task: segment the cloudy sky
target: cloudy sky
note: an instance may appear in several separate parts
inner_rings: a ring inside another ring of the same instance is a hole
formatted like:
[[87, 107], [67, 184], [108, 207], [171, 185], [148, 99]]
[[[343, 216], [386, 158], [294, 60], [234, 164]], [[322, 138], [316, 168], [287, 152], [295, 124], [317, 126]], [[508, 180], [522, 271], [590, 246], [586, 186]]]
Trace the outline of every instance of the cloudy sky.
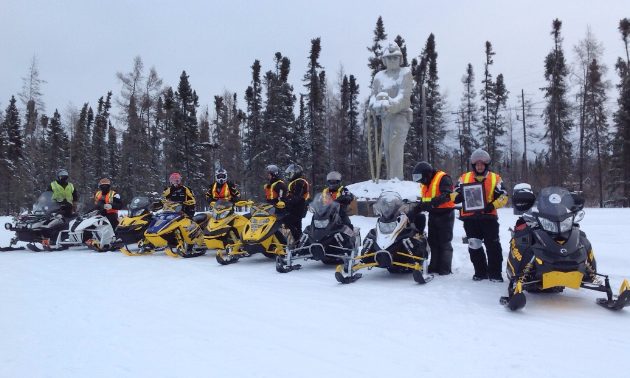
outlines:
[[304, 92], [301, 79], [307, 67], [311, 38], [322, 37], [321, 63], [332, 83], [341, 70], [358, 78], [362, 98], [368, 95], [370, 72], [367, 65], [375, 24], [379, 16], [383, 17], [386, 32], [392, 40], [399, 34], [405, 39], [410, 59], [419, 55], [430, 33], [436, 36], [441, 90], [449, 92], [448, 101], [454, 110], [459, 103], [462, 90], [461, 78], [468, 63], [473, 63], [479, 91], [483, 67], [485, 42], [490, 40], [496, 53], [491, 71], [494, 77], [503, 72], [510, 95], [510, 104], [516, 106], [521, 89], [541, 100], [539, 88], [544, 85], [543, 60], [553, 46], [550, 34], [552, 20], [558, 18], [563, 22], [564, 50], [570, 62], [574, 60], [572, 49], [585, 35], [588, 26], [605, 47], [604, 62], [609, 66], [608, 79], [618, 82], [613, 63], [625, 51], [617, 29], [620, 18], [630, 17], [630, 1], [539, 0], [523, 1], [419, 1], [330, 0], [222, 1], [181, 0], [177, 1], [115, 0], [105, 1], [83, 0], [3, 0], [0, 9], [0, 105], [3, 112], [12, 96], [19, 93], [33, 56], [37, 57], [41, 78], [48, 82], [42, 87], [48, 115], [56, 108], [63, 112], [70, 105], [79, 107], [86, 102], [93, 104], [110, 90], [117, 96], [121, 87], [114, 76], [117, 71], [127, 72], [132, 69], [134, 57], [141, 56], [147, 70], [153, 65], [166, 84], [176, 87], [181, 73], [186, 71], [203, 107], [212, 105], [213, 97], [227, 90], [237, 93], [240, 104], [244, 108], [243, 94], [251, 80], [251, 66], [255, 59], [260, 59], [264, 72], [273, 68], [273, 56], [278, 51], [292, 60], [291, 80], [296, 93]]

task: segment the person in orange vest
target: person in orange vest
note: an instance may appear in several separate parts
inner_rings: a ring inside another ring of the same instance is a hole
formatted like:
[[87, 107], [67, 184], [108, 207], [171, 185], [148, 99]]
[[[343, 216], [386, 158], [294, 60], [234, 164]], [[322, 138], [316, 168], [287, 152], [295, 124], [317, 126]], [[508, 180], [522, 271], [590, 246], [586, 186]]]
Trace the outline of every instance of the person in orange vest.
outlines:
[[341, 179], [342, 177], [340, 173], [336, 171], [332, 171], [327, 176], [327, 188], [324, 189], [322, 193], [324, 199], [328, 198], [329, 193], [332, 197], [332, 199], [340, 204], [339, 214], [342, 222], [353, 230], [354, 228], [347, 213], [348, 206], [355, 198], [353, 194], [345, 187], [341, 185]]
[[284, 202], [288, 192], [287, 185], [281, 180], [280, 175], [280, 171], [276, 165], [270, 165], [266, 167], [268, 183], [264, 185], [266, 200], [267, 203], [276, 205], [279, 202]]
[[291, 232], [295, 241], [298, 242], [302, 235], [302, 220], [306, 214], [306, 201], [310, 198], [309, 189], [309, 182], [304, 178], [303, 168], [299, 165], [294, 163], [289, 165], [285, 171], [290, 182], [287, 188], [288, 192], [285, 202], [287, 207], [288, 214], [284, 219], [284, 224]]
[[123, 206], [120, 195], [118, 193], [111, 189], [111, 182], [109, 179], [103, 178], [98, 183], [99, 190], [95, 194], [94, 198], [95, 204], [101, 209], [100, 214], [106, 217], [114, 230], [115, 230], [118, 224], [118, 212]]
[[235, 185], [227, 180], [227, 172], [224, 168], [220, 168], [215, 171], [215, 183], [209, 187], [205, 194], [206, 199], [210, 202], [216, 201], [220, 199], [224, 199], [236, 204], [240, 199], [240, 193], [237, 189]]
[[420, 212], [428, 212], [428, 241], [431, 251], [430, 263], [427, 269], [429, 273], [436, 273], [440, 275], [448, 275], [452, 273], [451, 269], [453, 250], [452, 244], [454, 221], [455, 217], [454, 210], [455, 205], [451, 199], [453, 188], [452, 178], [444, 172], [435, 169], [428, 163], [423, 161], [416, 164], [412, 174], [413, 181], [421, 184], [420, 190], [422, 201], [411, 211], [410, 218], [414, 221], [416, 217], [421, 216]]
[[[456, 189], [455, 204], [463, 201], [462, 188], [463, 184], [483, 182], [485, 190], [485, 207], [482, 211], [468, 212], [460, 211], [460, 219], [462, 220], [468, 241], [470, 258], [474, 268], [473, 280], [478, 281], [486, 279], [495, 282], [503, 282], [502, 273], [502, 250], [499, 238], [499, 226], [497, 209], [504, 206], [508, 200], [508, 193], [503, 188], [501, 176], [489, 170], [491, 162], [490, 154], [479, 148], [471, 154], [470, 160], [472, 171], [465, 173], [460, 177]], [[486, 246], [485, 254], [482, 243]]]

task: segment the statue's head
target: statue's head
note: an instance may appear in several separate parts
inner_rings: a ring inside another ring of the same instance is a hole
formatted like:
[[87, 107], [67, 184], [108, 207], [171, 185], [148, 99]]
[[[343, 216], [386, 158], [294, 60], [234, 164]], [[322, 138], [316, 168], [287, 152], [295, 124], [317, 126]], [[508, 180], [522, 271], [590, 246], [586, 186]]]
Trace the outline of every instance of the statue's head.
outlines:
[[391, 42], [383, 49], [383, 53], [381, 59], [384, 65], [389, 68], [392, 65], [396, 67], [400, 66], [402, 59], [402, 53], [400, 47], [395, 42]]

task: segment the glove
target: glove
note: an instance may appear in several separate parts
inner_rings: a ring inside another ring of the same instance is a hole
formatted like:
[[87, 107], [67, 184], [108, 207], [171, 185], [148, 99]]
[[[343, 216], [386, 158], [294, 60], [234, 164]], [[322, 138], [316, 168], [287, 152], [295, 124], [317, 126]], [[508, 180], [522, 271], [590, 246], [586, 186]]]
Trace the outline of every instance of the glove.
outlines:
[[104, 204], [103, 208], [106, 210], [108, 210], [112, 209], [112, 205], [110, 204]]
[[431, 210], [433, 207], [431, 203], [429, 202], [423, 202], [418, 205], [419, 207], [420, 205], [420, 209], [422, 212], [427, 211], [427, 212]]
[[491, 213], [495, 208], [495, 207], [493, 203], [489, 203], [485, 206], [484, 211], [486, 213]]

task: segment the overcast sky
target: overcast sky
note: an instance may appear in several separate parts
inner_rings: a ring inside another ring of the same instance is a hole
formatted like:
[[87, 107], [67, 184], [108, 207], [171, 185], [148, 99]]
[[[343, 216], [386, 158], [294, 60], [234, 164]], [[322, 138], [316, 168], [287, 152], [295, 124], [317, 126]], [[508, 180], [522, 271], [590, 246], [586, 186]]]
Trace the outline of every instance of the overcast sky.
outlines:
[[[441, 89], [450, 93], [447, 99], [453, 109], [459, 105], [462, 89], [461, 79], [469, 62], [474, 66], [477, 92], [481, 87], [485, 42], [490, 40], [496, 53], [491, 71], [494, 77], [503, 72], [510, 95], [509, 103], [516, 106], [521, 89], [541, 101], [540, 87], [544, 86], [543, 63], [552, 46], [551, 29], [552, 19], [559, 18], [563, 23], [564, 49], [569, 62], [574, 61], [573, 46], [583, 39], [590, 24], [594, 36], [605, 45], [604, 63], [609, 67], [607, 78], [616, 84], [618, 79], [614, 71], [614, 63], [624, 50], [618, 29], [619, 19], [630, 16], [630, 1], [557, 0], [533, 1], [406, 1], [340, 0], [232, 1], [60, 0], [56, 1], [2, 0], [0, 6], [0, 105], [3, 113], [11, 97], [19, 93], [33, 56], [37, 57], [41, 79], [48, 81], [42, 87], [47, 114], [51, 115], [57, 107], [63, 114], [70, 103], [78, 108], [88, 101], [94, 108], [98, 98], [111, 91], [118, 96], [121, 86], [114, 77], [117, 71], [130, 72], [135, 55], [142, 57], [146, 72], [153, 65], [166, 84], [176, 87], [182, 70], [186, 71], [203, 107], [212, 106], [213, 98], [227, 90], [237, 93], [240, 106], [244, 108], [243, 94], [251, 80], [251, 66], [256, 58], [261, 61], [263, 73], [273, 68], [273, 55], [279, 51], [292, 62], [290, 79], [296, 94], [304, 92], [302, 78], [307, 67], [311, 39], [321, 37], [322, 43], [321, 61], [332, 83], [343, 65], [344, 73], [357, 77], [362, 99], [369, 94], [370, 71], [367, 64], [376, 21], [382, 15], [388, 38], [392, 40], [399, 34], [405, 39], [410, 59], [419, 55], [430, 33], [435, 34], [438, 56], [438, 72]], [[610, 102], [612, 107], [617, 95], [615, 90]]]

